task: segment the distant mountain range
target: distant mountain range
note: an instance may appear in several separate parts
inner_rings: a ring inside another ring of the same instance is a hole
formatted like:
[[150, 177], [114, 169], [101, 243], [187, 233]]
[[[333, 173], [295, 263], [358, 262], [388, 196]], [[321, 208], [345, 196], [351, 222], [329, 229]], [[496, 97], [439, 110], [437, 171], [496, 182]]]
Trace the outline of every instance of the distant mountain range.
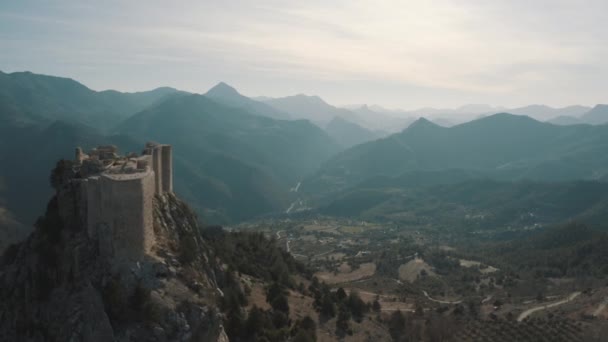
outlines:
[[597, 125], [604, 124], [608, 123], [608, 105], [604, 104], [598, 104], [592, 109], [581, 116], [581, 120], [586, 123]]
[[190, 202], [208, 222], [231, 222], [274, 211], [281, 211], [289, 204], [290, 188], [307, 174], [316, 170], [321, 163], [342, 148], [320, 128], [304, 120], [276, 120], [267, 116], [284, 116], [264, 103], [248, 99], [229, 86], [221, 84], [209, 91], [208, 96], [190, 94], [167, 88], [142, 93], [96, 92], [73, 80], [29, 73], [0, 74], [0, 163], [4, 166], [0, 170], [0, 206], [5, 223], [16, 219], [18, 224], [31, 225], [47, 201], [51, 191], [48, 181], [48, 173], [59, 158], [73, 158], [74, 147], [90, 148], [102, 144], [115, 144], [124, 151], [136, 151], [144, 141], [155, 140], [174, 145], [176, 191]]
[[[281, 98], [275, 98], [259, 97], [254, 99], [243, 96], [234, 88], [222, 82], [210, 89], [205, 96], [228, 106], [239, 108], [261, 116], [279, 119], [308, 120], [326, 131], [330, 137], [337, 141], [342, 147], [346, 148], [387, 135], [381, 128], [390, 126], [375, 125], [371, 124], [382, 121], [379, 113], [374, 113], [370, 116], [330, 105], [317, 96], [298, 95]], [[403, 128], [408, 125], [402, 124]]]
[[582, 115], [574, 116], [570, 116], [566, 115], [560, 116], [547, 121], [557, 125], [568, 125], [583, 124], [600, 125], [608, 123], [608, 105], [599, 104], [586, 111]]
[[94, 91], [71, 79], [35, 74], [28, 72], [4, 73], [0, 72], [0, 120], [5, 121], [10, 120], [14, 123], [27, 124], [34, 124], [49, 123], [57, 120], [61, 120], [88, 125], [103, 131], [108, 130], [130, 115], [173, 95], [184, 93], [175, 89], [166, 87], [144, 92], [132, 93], [123, 93], [111, 90], [98, 92]]
[[580, 119], [575, 117], [567, 116], [559, 116], [557, 117], [549, 120], [546, 122], [551, 123], [557, 125], [569, 125], [584, 124], [583, 120]]
[[351, 147], [366, 142], [374, 140], [383, 136], [382, 133], [373, 132], [341, 117], [337, 116], [330, 121], [325, 128], [325, 131], [342, 146], [347, 147]]
[[402, 113], [388, 112], [378, 107], [364, 105], [351, 110], [358, 115], [360, 124], [365, 127], [369, 127], [377, 131], [389, 133], [396, 133], [408, 127], [417, 118], [407, 113]]
[[542, 121], [546, 121], [558, 117], [562, 116], [575, 117], [580, 117], [591, 109], [590, 107], [582, 106], [578, 105], [561, 108], [554, 108], [544, 105], [532, 105], [524, 107], [503, 110], [503, 112], [507, 112], [512, 114], [523, 115], [529, 116], [537, 120]]
[[175, 183], [176, 191], [198, 209], [207, 208], [207, 216], [224, 221], [245, 219], [263, 213], [282, 210], [288, 205], [289, 189], [303, 177], [317, 169], [321, 163], [339, 151], [340, 147], [321, 129], [305, 120], [277, 120], [253, 114], [237, 107], [224, 105], [202, 95], [187, 95], [173, 98], [139, 113], [126, 120], [119, 128], [119, 132], [130, 135], [142, 141], [149, 140], [160, 141], [174, 145]]
[[266, 99], [264, 102], [278, 110], [288, 113], [292, 117], [298, 119], [306, 119], [321, 126], [324, 126], [336, 117], [341, 117], [352, 122], [354, 115], [352, 112], [346, 109], [332, 106], [328, 104], [318, 96], [309, 96], [300, 94], [281, 98]]
[[536, 179], [546, 181], [551, 180], [598, 179], [608, 174], [608, 156], [603, 151], [608, 150], [608, 125], [596, 126], [585, 125], [561, 126], [540, 122], [528, 117], [509, 114], [496, 114], [449, 128], [442, 127], [424, 119], [419, 119], [402, 132], [379, 140], [359, 145], [340, 153], [324, 164], [317, 174], [302, 184], [303, 191], [324, 192], [347, 188], [371, 177], [382, 176], [396, 177], [406, 172], [457, 169], [479, 172], [485, 176], [500, 179]]
[[297, 95], [280, 98], [257, 98], [280, 111], [288, 113], [293, 118], [304, 119], [308, 120], [325, 129], [329, 135], [345, 147], [349, 147], [381, 137], [385, 136], [390, 132], [398, 131], [406, 127], [411, 120], [391, 117], [378, 112], [359, 110], [350, 110], [333, 106], [327, 103], [318, 96], [311, 96], [301, 94]]
[[256, 101], [242, 95], [234, 88], [223, 82], [221, 82], [205, 93], [205, 96], [216, 101], [216, 102], [233, 107], [242, 109], [258, 115], [278, 119], [288, 119], [290, 118], [289, 114], [276, 109], [262, 102]]
[[576, 105], [559, 108], [555, 108], [544, 105], [531, 105], [517, 108], [495, 107], [489, 105], [479, 104], [472, 104], [453, 109], [422, 108], [408, 111], [404, 110], [391, 110], [375, 105], [368, 106], [366, 105], [348, 106], [348, 108], [354, 111], [361, 109], [378, 113], [390, 114], [395, 117], [406, 118], [413, 118], [424, 117], [443, 126], [447, 127], [498, 113], [506, 113], [529, 116], [539, 121], [545, 121], [559, 125], [582, 124], [591, 124], [595, 125], [608, 123], [608, 114], [607, 105], [598, 104], [593, 108], [584, 106]]
[[[605, 153], [608, 143], [607, 106], [599, 105], [591, 109], [579, 105], [556, 110], [543, 106], [531, 106], [508, 111], [526, 113], [538, 117], [553, 117], [554, 124], [540, 122], [525, 116], [492, 113], [496, 108], [484, 105], [467, 105], [452, 111], [427, 109], [411, 112], [387, 110], [378, 106], [359, 106], [349, 109], [332, 106], [317, 96], [298, 95], [282, 98], [248, 98], [226, 83], [220, 83], [203, 95], [192, 94], [171, 88], [163, 88], [142, 92], [94, 91], [71, 79], [21, 72], [8, 74], [0, 72], [0, 166], [0, 227], [31, 225], [51, 194], [47, 174], [59, 158], [72, 158], [75, 146], [88, 148], [101, 144], [116, 144], [125, 152], [137, 150], [144, 141], [153, 140], [174, 145], [175, 189], [210, 223], [234, 222], [285, 210], [297, 197], [341, 193], [362, 184], [373, 187], [374, 181], [405, 183], [461, 182], [472, 179], [491, 178], [508, 181], [522, 179], [549, 180], [608, 179], [608, 160]], [[302, 181], [299, 194], [289, 190]], [[474, 120], [458, 125], [468, 114]], [[422, 114], [430, 119], [414, 119]]]

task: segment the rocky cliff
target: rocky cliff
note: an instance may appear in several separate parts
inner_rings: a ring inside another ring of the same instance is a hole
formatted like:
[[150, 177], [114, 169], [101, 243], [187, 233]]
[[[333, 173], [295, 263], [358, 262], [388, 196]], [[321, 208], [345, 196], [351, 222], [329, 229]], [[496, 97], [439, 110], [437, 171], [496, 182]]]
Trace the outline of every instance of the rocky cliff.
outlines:
[[172, 194], [157, 195], [154, 200], [154, 231], [157, 239], [151, 253], [137, 262], [103, 258], [104, 236], [91, 236], [87, 233], [79, 183], [67, 181], [50, 201], [45, 214], [37, 221], [35, 230], [27, 240], [6, 250], [0, 264], [0, 341], [228, 341], [222, 326], [222, 317], [215, 305], [217, 297], [222, 294], [216, 287], [215, 276], [221, 270], [207, 254], [208, 247], [201, 237], [196, 217], [186, 204]]

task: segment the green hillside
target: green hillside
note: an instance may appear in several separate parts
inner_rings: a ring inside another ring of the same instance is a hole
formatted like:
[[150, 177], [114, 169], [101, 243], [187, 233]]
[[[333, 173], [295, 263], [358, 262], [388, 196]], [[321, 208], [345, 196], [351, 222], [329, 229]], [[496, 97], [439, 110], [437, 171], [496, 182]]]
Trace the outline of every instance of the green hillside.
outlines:
[[604, 247], [608, 242], [608, 235], [604, 232], [594, 230], [583, 224], [571, 222], [562, 226], [552, 227], [541, 232], [516, 239], [512, 241], [486, 244], [479, 250], [498, 265], [502, 265], [506, 262], [512, 265], [516, 265], [516, 271], [533, 271], [536, 277], [576, 277], [595, 276], [604, 279], [608, 274], [608, 250]]
[[347, 148], [379, 138], [379, 136], [373, 132], [353, 122], [351, 122], [341, 117], [336, 117], [330, 121], [325, 128], [325, 131], [342, 146]]
[[104, 136], [96, 130], [81, 124], [56, 121], [46, 127], [33, 126], [21, 127], [11, 127], [4, 125], [0, 132], [0, 146], [6, 147], [0, 150], [0, 162], [3, 166], [0, 170], [0, 178], [4, 179], [4, 189], [0, 193], [0, 199], [19, 221], [30, 226], [44, 207], [52, 193], [48, 178], [48, 170], [53, 168], [58, 159], [73, 159], [75, 147], [80, 146], [86, 149], [105, 144], [115, 144], [127, 151], [139, 151], [141, 145], [137, 144], [130, 138], [123, 136]]
[[[124, 152], [139, 152], [144, 142], [152, 140], [173, 144], [175, 148], [176, 189], [178, 193], [189, 200], [211, 222], [229, 222], [285, 209], [290, 199], [289, 189], [306, 175], [315, 171], [321, 163], [337, 152], [340, 147], [319, 128], [304, 120], [292, 121], [276, 120], [264, 117], [260, 111], [265, 108], [272, 112], [279, 112], [265, 104], [248, 99], [229, 86], [221, 85], [209, 92], [216, 97], [229, 94], [221, 100], [230, 104], [223, 104], [200, 95], [188, 95], [170, 88], [163, 88], [141, 93], [124, 93], [113, 91], [96, 92], [71, 79], [24, 73], [0, 73], [0, 162], [4, 167], [0, 171], [0, 204], [6, 216], [28, 225], [34, 222], [37, 214], [42, 212], [51, 192], [46, 175], [59, 158], [73, 158], [74, 148], [79, 145], [86, 149], [102, 144], [115, 144]], [[107, 135], [114, 131], [121, 135]]]
[[598, 125], [604, 124], [608, 123], [608, 105], [604, 104], [599, 104], [581, 116], [581, 120], [587, 123]]
[[304, 176], [312, 172], [324, 161], [339, 150], [339, 146], [319, 128], [304, 120], [292, 121], [277, 120], [252, 114], [241, 109], [220, 104], [201, 95], [189, 95], [170, 99], [159, 105], [134, 115], [122, 124], [119, 131], [141, 140], [155, 140], [174, 145], [175, 155], [175, 175], [176, 191], [199, 209], [206, 208], [208, 214], [225, 220], [246, 218], [260, 214], [284, 209], [288, 205], [289, 189]]
[[223, 82], [221, 82], [205, 93], [205, 96], [219, 103], [229, 106], [242, 109], [256, 115], [278, 119], [290, 119], [289, 115], [262, 102], [256, 101], [240, 94], [236, 89]]
[[56, 120], [85, 124], [100, 130], [109, 129], [130, 115], [162, 100], [168, 96], [178, 93], [174, 88], [159, 88], [151, 91], [135, 93], [123, 93], [115, 91], [108, 91], [96, 92], [71, 79], [58, 77], [35, 74], [28, 72], [17, 72], [8, 74], [0, 72], [0, 120], [23, 124], [48, 124]]
[[326, 198], [320, 201], [319, 211], [324, 214], [333, 216], [356, 217], [367, 220], [377, 219], [399, 222], [412, 226], [420, 224], [428, 225], [441, 229], [472, 232], [477, 231], [507, 231], [511, 229], [534, 229], [551, 224], [573, 220], [608, 228], [605, 223], [608, 216], [608, 182], [583, 181], [546, 183], [525, 181], [507, 182], [481, 179], [477, 178], [458, 182], [457, 178], [465, 178], [471, 176], [453, 171], [450, 177], [443, 178], [446, 183], [437, 185], [419, 184], [402, 184], [398, 178], [392, 184], [385, 180], [383, 185], [377, 181], [371, 184], [363, 183], [354, 188]]
[[526, 179], [549, 180], [598, 179], [608, 173], [608, 156], [604, 153], [608, 148], [608, 126], [591, 126], [587, 125], [561, 126], [538, 122], [528, 117], [508, 114], [498, 114], [449, 128], [441, 127], [421, 118], [402, 132], [379, 140], [356, 146], [339, 154], [323, 165], [317, 174], [303, 183], [303, 191], [314, 192], [345, 189], [371, 177], [380, 176], [395, 177], [409, 171], [433, 171], [449, 169], [459, 169], [479, 172], [496, 179]]

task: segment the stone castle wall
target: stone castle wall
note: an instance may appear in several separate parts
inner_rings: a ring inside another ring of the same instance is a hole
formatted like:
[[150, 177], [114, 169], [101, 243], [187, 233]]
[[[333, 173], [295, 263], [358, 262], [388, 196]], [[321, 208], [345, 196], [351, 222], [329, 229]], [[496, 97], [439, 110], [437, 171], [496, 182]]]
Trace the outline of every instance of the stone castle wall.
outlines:
[[122, 172], [120, 168], [107, 170], [80, 180], [82, 184], [82, 197], [86, 199], [86, 207], [87, 227], [89, 236], [99, 241], [99, 250], [103, 256], [127, 260], [139, 260], [150, 251], [155, 242], [155, 236], [153, 226], [153, 205], [155, 194], [161, 194], [165, 192], [172, 192], [172, 151], [169, 145], [148, 144], [142, 156], [134, 158], [134, 164], [139, 166], [133, 173]]
[[155, 187], [157, 193], [169, 192], [173, 192], [173, 171], [172, 150], [172, 146], [149, 143], [148, 142], [145, 153], [151, 157], [151, 163], [155, 176]]
[[153, 170], [155, 174], [155, 188], [157, 193], [162, 193], [162, 187], [163, 189], [162, 180], [162, 148], [156, 148], [152, 149], [152, 160]]
[[163, 145], [161, 148], [162, 160], [161, 165], [162, 163], [162, 175], [161, 173], [162, 179], [162, 192], [173, 192], [173, 174], [172, 151], [172, 147], [169, 145]]
[[152, 208], [155, 191], [154, 173], [150, 170], [144, 176], [126, 179], [112, 178], [106, 175], [91, 177], [87, 180], [87, 217], [89, 234], [96, 237], [100, 243], [100, 251], [102, 255], [125, 259], [136, 259], [149, 252], [154, 243], [153, 218]]

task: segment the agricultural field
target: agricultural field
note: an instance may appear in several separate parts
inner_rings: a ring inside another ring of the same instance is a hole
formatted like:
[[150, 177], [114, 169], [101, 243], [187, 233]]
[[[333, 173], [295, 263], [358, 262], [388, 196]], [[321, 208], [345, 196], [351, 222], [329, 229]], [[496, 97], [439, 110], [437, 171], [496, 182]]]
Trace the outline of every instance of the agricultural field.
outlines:
[[[414, 319], [415, 315], [436, 319], [438, 324], [451, 332], [457, 341], [541, 341], [548, 336], [559, 334], [569, 341], [582, 341], [602, 330], [604, 323], [608, 323], [608, 291], [605, 287], [606, 282], [597, 277], [557, 276], [542, 276], [542, 272], [549, 272], [539, 266], [523, 266], [519, 258], [526, 256], [525, 262], [539, 257], [534, 254], [505, 253], [505, 257], [485, 247], [478, 248], [474, 239], [462, 244], [462, 240], [441, 239], [434, 227], [420, 227], [410, 228], [390, 222], [376, 223], [329, 217], [316, 217], [312, 219], [290, 220], [275, 219], [232, 228], [259, 230], [277, 241], [278, 245], [312, 270], [313, 277], [328, 285], [335, 291], [342, 289], [347, 293], [355, 292], [370, 308], [373, 303], [378, 307], [377, 322], [364, 329], [365, 324], [356, 326], [367, 332], [358, 331], [367, 337], [382, 333], [373, 327], [386, 326], [396, 313], [404, 314], [412, 329], [419, 334], [429, 334], [421, 320]], [[502, 244], [497, 250], [519, 248], [519, 245]], [[328, 325], [321, 325], [317, 336], [323, 341], [323, 329]], [[294, 303], [305, 304], [306, 300], [294, 298]], [[359, 335], [353, 341], [366, 339]], [[555, 239], [552, 235], [545, 239]]]

